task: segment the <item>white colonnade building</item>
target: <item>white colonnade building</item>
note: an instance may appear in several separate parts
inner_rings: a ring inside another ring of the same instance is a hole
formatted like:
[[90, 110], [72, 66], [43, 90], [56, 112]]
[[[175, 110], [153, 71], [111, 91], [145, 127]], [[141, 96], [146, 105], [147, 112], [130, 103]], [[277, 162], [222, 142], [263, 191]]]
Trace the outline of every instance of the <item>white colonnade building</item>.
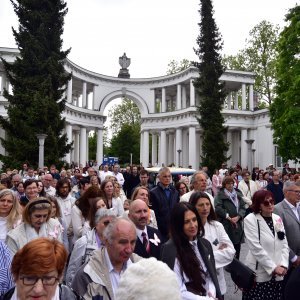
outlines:
[[[66, 93], [67, 101], [63, 115], [66, 119], [66, 131], [69, 141], [74, 141], [73, 150], [64, 158], [68, 162], [76, 162], [84, 165], [88, 159], [88, 133], [92, 130], [97, 131], [97, 160], [99, 164], [103, 162], [103, 128], [105, 120], [104, 109], [109, 102], [117, 98], [126, 97], [134, 101], [140, 110], [141, 114], [141, 143], [140, 160], [144, 166], [153, 165], [168, 165], [172, 163], [185, 167], [190, 166], [197, 169], [200, 163], [202, 139], [202, 131], [196, 118], [199, 99], [194, 89], [193, 80], [199, 76], [198, 71], [194, 66], [178, 73], [152, 78], [121, 78], [103, 75], [85, 69], [66, 59], [65, 66], [66, 72], [71, 73], [72, 77], [68, 84]], [[239, 161], [243, 167], [253, 165], [264, 168], [271, 163], [276, 164], [276, 148], [273, 144], [268, 109], [256, 110], [256, 106], [253, 88], [254, 80], [254, 74], [250, 72], [227, 70], [220, 78], [225, 84], [227, 95], [222, 112], [225, 119], [225, 125], [228, 126], [227, 141], [231, 144], [228, 153], [231, 157], [227, 163], [229, 165], [235, 165]], [[5, 108], [7, 101], [3, 96], [3, 88], [10, 88], [2, 65], [0, 62], [0, 78], [1, 82], [0, 99], [0, 115], [7, 116]], [[18, 49], [0, 48], [0, 56], [12, 63], [18, 54]], [[0, 136], [5, 137], [5, 132], [0, 128]], [[6, 153], [0, 145], [0, 153]], [[237, 98], [241, 93], [241, 104]]]

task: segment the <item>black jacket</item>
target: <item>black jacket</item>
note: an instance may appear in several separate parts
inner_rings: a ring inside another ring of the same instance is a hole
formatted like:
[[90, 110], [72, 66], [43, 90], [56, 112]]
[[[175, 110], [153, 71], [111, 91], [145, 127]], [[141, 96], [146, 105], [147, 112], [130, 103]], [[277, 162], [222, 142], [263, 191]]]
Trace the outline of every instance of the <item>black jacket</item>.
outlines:
[[[198, 237], [198, 249], [212, 280], [215, 286], [216, 290], [216, 296], [218, 299], [222, 299], [222, 295], [220, 289], [218, 281], [217, 276], [213, 251], [210, 242], [203, 238]], [[165, 262], [170, 268], [172, 270], [174, 269], [175, 259], [177, 255], [177, 252], [176, 247], [172, 239], [170, 239], [162, 246], [161, 257], [161, 261]]]

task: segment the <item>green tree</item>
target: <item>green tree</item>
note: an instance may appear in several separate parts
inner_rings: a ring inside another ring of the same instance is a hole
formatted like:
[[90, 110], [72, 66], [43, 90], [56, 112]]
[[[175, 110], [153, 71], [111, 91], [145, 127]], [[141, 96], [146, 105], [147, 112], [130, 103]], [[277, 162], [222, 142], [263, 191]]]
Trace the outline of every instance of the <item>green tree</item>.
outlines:
[[298, 5], [288, 11], [290, 12], [286, 16], [287, 25], [280, 34], [278, 49], [279, 54], [278, 58], [278, 62], [276, 66], [277, 78], [277, 83], [276, 88], [277, 96], [270, 108], [270, 116], [274, 133], [273, 135], [274, 143], [278, 145], [279, 149], [279, 153], [286, 162], [289, 159], [299, 161], [300, 157], [300, 72], [300, 42], [299, 44], [300, 30], [299, 24], [300, 16], [300, 6]]
[[12, 65], [2, 60], [9, 80], [12, 86], [12, 95], [5, 91], [4, 95], [8, 100], [7, 112], [8, 119], [0, 118], [0, 124], [6, 132], [6, 139], [0, 139], [8, 155], [0, 157], [5, 166], [19, 167], [23, 161], [28, 161], [31, 165], [36, 166], [38, 161], [39, 146], [36, 134], [43, 133], [48, 135], [45, 142], [45, 164], [58, 163], [61, 158], [70, 151], [71, 144], [67, 144], [66, 134], [61, 134], [65, 126], [65, 120], [60, 116], [65, 107], [64, 88], [70, 77], [64, 70], [63, 63], [69, 51], [61, 51], [62, 41], [61, 36], [63, 32], [64, 18], [67, 12], [66, 3], [62, 0], [41, 0], [37, 1], [17, 0], [10, 0], [19, 19], [19, 31], [12, 29], [20, 54]]
[[278, 41], [279, 27], [265, 20], [263, 20], [249, 32], [249, 39], [246, 39], [246, 47], [238, 52], [235, 56], [223, 56], [223, 62], [226, 67], [230, 69], [254, 72], [256, 76], [255, 79], [254, 89], [258, 94], [258, 100], [267, 102], [270, 106], [274, 98], [275, 94], [275, 67], [277, 56], [276, 46]]
[[224, 84], [219, 81], [220, 76], [224, 73], [224, 69], [221, 63], [221, 57], [219, 53], [222, 48], [222, 41], [213, 17], [213, 8], [211, 0], [200, 0], [200, 14], [201, 20], [199, 24], [200, 28], [200, 33], [197, 39], [198, 48], [194, 50], [200, 61], [194, 63], [199, 71], [199, 76], [194, 82], [195, 89], [199, 96], [200, 102], [198, 109], [199, 114], [198, 121], [203, 130], [202, 163], [208, 167], [210, 175], [214, 169], [219, 168], [223, 162], [227, 160], [225, 154], [228, 149], [228, 143], [223, 140], [226, 135], [227, 129], [224, 125], [224, 119], [221, 112], [225, 97], [224, 88]]
[[139, 109], [135, 103], [131, 100], [126, 98], [124, 98], [121, 104], [115, 105], [110, 109], [108, 113], [108, 117], [110, 118], [110, 124], [109, 126], [112, 131], [113, 135], [114, 134], [118, 133], [121, 129], [123, 125], [127, 124], [132, 125], [140, 125], [141, 115]]
[[121, 129], [111, 140], [111, 146], [107, 155], [112, 156], [119, 157], [119, 161], [123, 164], [126, 163], [130, 163], [130, 153], [132, 153], [133, 163], [139, 163], [140, 153], [140, 127], [136, 125], [124, 124]]
[[173, 74], [184, 70], [188, 68], [192, 65], [192, 62], [187, 59], [183, 59], [179, 62], [175, 60], [171, 60], [169, 64], [168, 65], [167, 74]]

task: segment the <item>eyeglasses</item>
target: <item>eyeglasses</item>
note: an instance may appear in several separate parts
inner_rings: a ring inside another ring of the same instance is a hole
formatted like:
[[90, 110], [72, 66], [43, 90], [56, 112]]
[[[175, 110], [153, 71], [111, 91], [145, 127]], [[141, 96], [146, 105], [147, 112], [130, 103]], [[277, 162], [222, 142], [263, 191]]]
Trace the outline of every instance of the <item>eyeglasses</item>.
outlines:
[[272, 200], [265, 200], [261, 203], [265, 206], [274, 205], [274, 201]]
[[19, 277], [21, 278], [19, 279], [22, 280], [23, 284], [27, 286], [31, 286], [34, 285], [40, 280], [42, 281], [43, 285], [53, 286], [58, 280], [58, 278], [53, 276], [47, 277], [42, 277], [28, 276]]
[[300, 191], [290, 190], [286, 190], [288, 191], [296, 193], [298, 195], [300, 195]]

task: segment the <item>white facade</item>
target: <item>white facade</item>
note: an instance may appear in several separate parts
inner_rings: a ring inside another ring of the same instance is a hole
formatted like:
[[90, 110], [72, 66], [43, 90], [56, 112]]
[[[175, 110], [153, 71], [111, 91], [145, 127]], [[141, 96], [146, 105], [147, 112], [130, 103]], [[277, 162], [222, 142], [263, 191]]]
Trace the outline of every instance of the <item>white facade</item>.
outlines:
[[[103, 126], [107, 116], [103, 115], [106, 105], [112, 100], [125, 96], [135, 102], [141, 111], [141, 143], [140, 160], [145, 167], [150, 163], [154, 165], [168, 165], [172, 163], [186, 167], [190, 165], [197, 169], [200, 163], [201, 145], [201, 129], [196, 119], [198, 99], [193, 84], [193, 80], [198, 77], [198, 70], [193, 67], [175, 74], [151, 78], [135, 78], [125, 79], [107, 76], [92, 72], [81, 67], [66, 59], [65, 66], [66, 72], [71, 73], [73, 78], [69, 81], [66, 94], [67, 98], [66, 108], [63, 115], [66, 119], [66, 132], [69, 140], [74, 142], [73, 150], [65, 158], [67, 162], [73, 161], [78, 163], [85, 164], [87, 160], [88, 146], [87, 140], [89, 131], [96, 130], [98, 138], [97, 145], [97, 162], [103, 162]], [[254, 111], [255, 104], [253, 94], [254, 74], [250, 72], [244, 72], [228, 70], [220, 77], [225, 84], [228, 95], [224, 104], [223, 114], [225, 119], [225, 125], [228, 126], [227, 140], [230, 144], [228, 165], [234, 165], [239, 161], [244, 168], [247, 164], [249, 168], [254, 165], [264, 169], [270, 163], [276, 165], [275, 152], [272, 137], [272, 133], [267, 109]], [[1, 89], [0, 94], [0, 115], [8, 116], [4, 107], [8, 101], [2, 96], [3, 87], [9, 87], [2, 64], [0, 64]], [[13, 62], [18, 54], [18, 49], [0, 48], [0, 55], [8, 61]], [[241, 109], [239, 109], [237, 94], [241, 90], [242, 98]], [[5, 137], [5, 132], [0, 129], [0, 135]], [[150, 136], [152, 140], [152, 147], [149, 146]], [[0, 153], [4, 153], [4, 149], [0, 146]], [[255, 140], [251, 146], [248, 140]]]

